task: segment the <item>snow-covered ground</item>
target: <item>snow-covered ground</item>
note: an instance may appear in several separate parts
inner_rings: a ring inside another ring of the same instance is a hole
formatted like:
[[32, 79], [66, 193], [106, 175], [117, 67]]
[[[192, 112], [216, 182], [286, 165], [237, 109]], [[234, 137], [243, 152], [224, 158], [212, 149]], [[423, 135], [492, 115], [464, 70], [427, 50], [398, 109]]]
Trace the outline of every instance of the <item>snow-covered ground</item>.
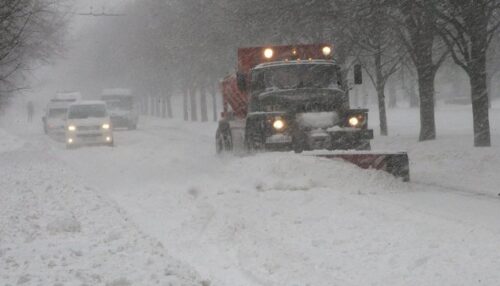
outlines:
[[[154, 285], [156, 279], [165, 282], [167, 272], [185, 284], [201, 283], [199, 276], [215, 285], [496, 285], [500, 279], [500, 176], [500, 110], [497, 106], [490, 111], [494, 146], [490, 148], [472, 148], [470, 107], [439, 107], [437, 111], [438, 141], [418, 143], [418, 109], [397, 109], [389, 111], [390, 137], [376, 137], [373, 148], [386, 151], [407, 150], [410, 157], [412, 182], [404, 183], [384, 173], [372, 170], [362, 170], [343, 162], [286, 153], [271, 153], [252, 156], [215, 156], [213, 141], [216, 125], [212, 123], [190, 123], [143, 118], [138, 131], [116, 131], [116, 148], [98, 147], [65, 151], [63, 145], [45, 138], [38, 124], [29, 126], [13, 117], [0, 119], [0, 135], [11, 143], [0, 144], [0, 172], [1, 201], [0, 284], [15, 284], [29, 279], [26, 285], [61, 285], [99, 284], [121, 282], [129, 281], [131, 285]], [[371, 114], [371, 127], [377, 127], [376, 114]]]
[[202, 281], [194, 269], [169, 256], [168, 252], [159, 240], [143, 232], [140, 226], [135, 224], [125, 210], [109, 197], [104, 189], [97, 189], [84, 181], [81, 175], [74, 170], [72, 166], [59, 158], [59, 147], [51, 140], [41, 135], [38, 129], [33, 133], [32, 127], [24, 124], [13, 124], [17, 127], [26, 127], [17, 130], [22, 136], [17, 136], [0, 129], [0, 285], [95, 285], [118, 286], [141, 285], [202, 285]]

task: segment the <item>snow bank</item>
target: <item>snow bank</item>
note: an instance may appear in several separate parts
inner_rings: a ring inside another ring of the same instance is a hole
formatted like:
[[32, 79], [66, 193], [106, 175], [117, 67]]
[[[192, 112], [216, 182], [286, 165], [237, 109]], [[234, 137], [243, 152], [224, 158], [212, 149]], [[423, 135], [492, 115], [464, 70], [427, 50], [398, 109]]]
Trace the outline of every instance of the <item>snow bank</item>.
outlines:
[[[1, 218], [1, 226], [12, 220], [11, 226], [2, 228], [17, 235], [0, 242], [0, 254], [19, 265], [31, 259], [30, 251], [39, 245], [54, 263], [43, 261], [39, 269], [56, 278], [64, 249], [76, 249], [62, 257], [71, 262], [61, 276], [67, 281], [79, 281], [67, 269], [83, 268], [83, 273], [100, 275], [100, 285], [150, 285], [164, 273], [174, 273], [178, 279], [189, 276], [189, 269], [167, 259], [169, 267], [156, 260], [163, 247], [140, 231], [157, 239], [175, 256], [190, 264], [214, 285], [243, 286], [266, 285], [495, 285], [499, 282], [500, 210], [498, 198], [490, 196], [499, 184], [499, 112], [493, 108], [491, 115], [494, 147], [473, 149], [470, 110], [453, 108], [437, 111], [438, 141], [418, 143], [418, 110], [397, 109], [389, 111], [390, 137], [375, 136], [374, 150], [408, 150], [410, 157], [412, 183], [403, 183], [383, 172], [360, 169], [344, 162], [285, 153], [268, 153], [251, 156], [216, 156], [214, 148], [215, 124], [172, 121], [144, 118], [139, 130], [132, 132], [116, 132], [116, 148], [83, 148], [69, 152], [56, 143], [49, 144], [54, 156], [66, 162], [65, 166], [51, 172], [47, 179], [26, 175], [29, 160], [25, 159], [22, 167], [7, 169], [10, 179], [2, 179], [2, 184], [19, 191], [18, 196], [0, 193], [9, 200], [0, 207], [15, 205], [15, 210], [24, 208], [15, 200], [28, 201], [28, 205], [42, 205], [46, 215], [39, 215], [8, 210]], [[14, 270], [10, 264], [0, 268], [10, 284], [34, 282], [39, 270]], [[3, 154], [3, 162], [16, 162], [26, 149]], [[77, 173], [85, 178], [85, 186], [66, 178]], [[29, 225], [32, 220], [38, 225], [15, 231], [16, 227]], [[34, 190], [42, 196], [34, 198], [25, 189]], [[119, 209], [107, 200], [108, 195], [118, 203]], [[371, 116], [371, 126], [377, 127], [376, 116]], [[53, 177], [51, 188], [45, 191], [47, 181]], [[155, 251], [151, 263], [144, 257]], [[58, 204], [43, 203], [45, 197], [49, 198]], [[32, 133], [22, 139], [41, 137]], [[28, 264], [39, 267], [36, 258]], [[44, 156], [36, 161], [49, 161]], [[48, 240], [58, 242], [49, 246]], [[22, 181], [30, 181], [27, 188]]]
[[[141, 232], [128, 218], [124, 211], [111, 202], [98, 191], [81, 183], [74, 173], [69, 172], [67, 167], [47, 152], [26, 147], [21, 150], [0, 154], [0, 245], [0, 285], [111, 285], [115, 286], [138, 285], [201, 285], [201, 281], [193, 270], [168, 256], [162, 244]], [[6, 133], [0, 129], [0, 134]]]
[[2, 129], [0, 129], [0, 153], [8, 152], [16, 150], [22, 147], [25, 142], [16, 136], [12, 135], [11, 134], [6, 132]]
[[[388, 114], [390, 125], [390, 136], [377, 136], [372, 143], [373, 150], [395, 150], [408, 151], [410, 162], [411, 177], [413, 182], [430, 187], [439, 187], [451, 188], [457, 192], [487, 195], [496, 197], [500, 194], [499, 185], [498, 170], [500, 170], [500, 108], [491, 108], [490, 113], [491, 139], [493, 146], [486, 148], [477, 148], [473, 147], [472, 115], [470, 106], [437, 107], [436, 113], [437, 133], [437, 139], [425, 142], [418, 142], [419, 122], [418, 109], [389, 109]], [[377, 117], [374, 111], [370, 116], [371, 125], [377, 133]]]

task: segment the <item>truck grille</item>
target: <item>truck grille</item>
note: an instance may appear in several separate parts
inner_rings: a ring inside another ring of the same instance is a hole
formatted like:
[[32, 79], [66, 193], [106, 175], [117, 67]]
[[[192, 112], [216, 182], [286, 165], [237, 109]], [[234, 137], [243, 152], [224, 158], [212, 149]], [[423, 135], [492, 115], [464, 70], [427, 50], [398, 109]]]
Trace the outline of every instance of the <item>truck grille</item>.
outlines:
[[313, 102], [298, 106], [297, 105], [296, 112], [299, 113], [303, 113], [322, 112], [333, 111], [337, 109], [337, 108], [336, 104], [327, 104], [320, 102]]

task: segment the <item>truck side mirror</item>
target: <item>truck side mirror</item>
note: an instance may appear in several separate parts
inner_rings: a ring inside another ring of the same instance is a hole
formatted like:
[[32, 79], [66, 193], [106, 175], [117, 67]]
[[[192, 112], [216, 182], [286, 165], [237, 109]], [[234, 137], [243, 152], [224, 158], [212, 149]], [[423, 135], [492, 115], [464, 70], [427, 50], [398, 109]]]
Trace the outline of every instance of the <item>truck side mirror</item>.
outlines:
[[362, 66], [360, 64], [356, 64], [355, 66], [354, 64], [354, 84], [357, 85], [361, 85], [363, 83], [362, 76]]
[[238, 88], [241, 92], [245, 92], [247, 89], [247, 83], [245, 74], [238, 72], [237, 75], [237, 84]]

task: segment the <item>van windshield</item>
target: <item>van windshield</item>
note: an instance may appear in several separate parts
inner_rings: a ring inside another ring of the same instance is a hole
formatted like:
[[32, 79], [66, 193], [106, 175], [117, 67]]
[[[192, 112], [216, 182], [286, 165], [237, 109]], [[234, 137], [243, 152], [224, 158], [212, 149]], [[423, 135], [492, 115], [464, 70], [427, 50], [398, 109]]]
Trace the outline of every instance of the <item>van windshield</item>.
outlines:
[[92, 104], [94, 105], [88, 104], [90, 105], [81, 105], [71, 106], [69, 110], [68, 117], [68, 119], [74, 119], [95, 118], [99, 118], [106, 117], [106, 108], [104, 104]]

